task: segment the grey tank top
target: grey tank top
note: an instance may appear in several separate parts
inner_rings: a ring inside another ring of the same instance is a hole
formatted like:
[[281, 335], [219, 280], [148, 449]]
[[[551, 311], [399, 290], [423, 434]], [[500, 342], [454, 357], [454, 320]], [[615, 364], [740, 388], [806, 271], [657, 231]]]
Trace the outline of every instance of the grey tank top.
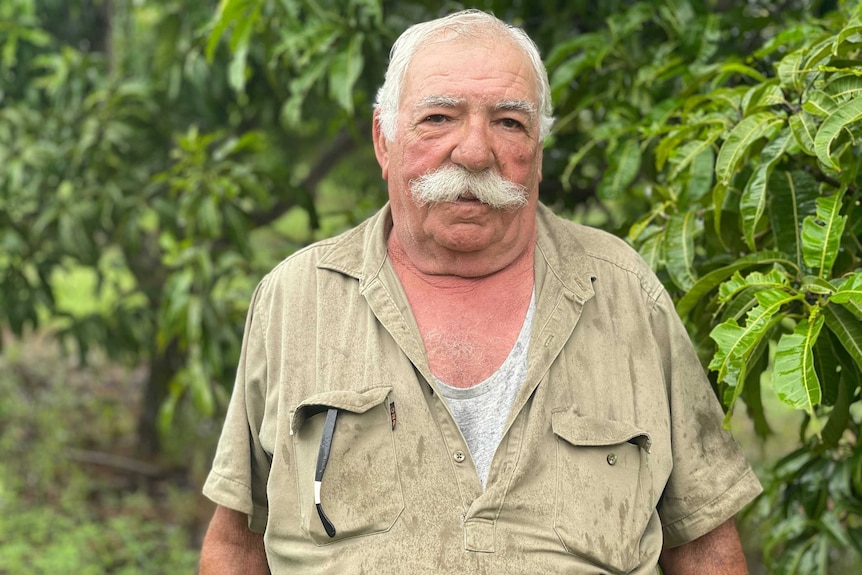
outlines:
[[527, 355], [533, 319], [535, 314], [535, 292], [534, 292], [518, 338], [508, 356], [499, 369], [486, 380], [468, 388], [457, 388], [435, 379], [446, 402], [465, 440], [484, 489], [486, 485], [492, 459], [502, 438], [505, 425], [516, 396], [526, 378], [527, 370]]

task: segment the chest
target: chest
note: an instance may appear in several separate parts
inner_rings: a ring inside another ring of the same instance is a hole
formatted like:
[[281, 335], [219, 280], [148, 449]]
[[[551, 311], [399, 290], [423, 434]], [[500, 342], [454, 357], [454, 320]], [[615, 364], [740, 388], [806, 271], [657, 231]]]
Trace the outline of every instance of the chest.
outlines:
[[520, 333], [532, 295], [532, 277], [521, 285], [503, 287], [480, 285], [464, 290], [442, 290], [420, 282], [405, 281], [404, 287], [422, 339], [429, 368], [440, 379], [456, 387], [469, 387], [486, 379], [500, 367], [508, 356]]

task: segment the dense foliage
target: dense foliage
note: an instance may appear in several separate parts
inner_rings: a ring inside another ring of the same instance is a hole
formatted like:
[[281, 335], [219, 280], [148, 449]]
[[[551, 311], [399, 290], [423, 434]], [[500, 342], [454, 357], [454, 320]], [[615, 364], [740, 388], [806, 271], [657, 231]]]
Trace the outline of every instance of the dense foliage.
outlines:
[[[165, 0], [13, 0], [0, 5], [0, 291], [0, 321], [18, 334], [48, 322], [84, 356], [92, 345], [150, 368], [140, 426], [143, 445], [155, 449], [156, 412], [166, 430], [177, 413], [191, 406], [204, 418], [217, 415], [229, 389], [246, 305], [256, 278], [294, 248], [362, 219], [386, 199], [369, 143], [370, 105], [382, 77], [388, 46], [404, 27], [458, 6], [413, 0], [224, 0], [213, 4]], [[637, 247], [670, 288], [729, 416], [740, 401], [761, 436], [771, 432], [762, 404], [769, 393], [805, 415], [797, 449], [773, 471], [760, 506], [771, 523], [767, 543], [776, 572], [825, 573], [832, 548], [862, 548], [862, 324], [862, 219], [859, 206], [862, 183], [862, 24], [858, 2], [578, 1], [469, 2], [526, 28], [547, 58], [558, 122], [546, 149], [541, 197], [560, 213], [611, 229]], [[92, 306], [73, 306], [60, 286], [91, 295]]]
[[[144, 451], [158, 450], [157, 414], [166, 429], [178, 406], [191, 404], [203, 417], [212, 417], [225, 399], [236, 361], [246, 306], [256, 279], [277, 260], [312, 238], [310, 231], [294, 238], [270, 234], [257, 239], [253, 230], [266, 229], [297, 205], [302, 207], [318, 233], [361, 217], [377, 202], [338, 198], [326, 204], [321, 182], [351, 179], [355, 192], [363, 193], [362, 180], [338, 162], [357, 148], [355, 132], [347, 129], [347, 114], [323, 108], [314, 116], [306, 112], [302, 124], [279, 122], [287, 87], [246, 81], [242, 94], [234, 90], [236, 64], [229, 65], [214, 46], [207, 60], [206, 26], [216, 6], [178, 1], [152, 2], [17, 0], [0, 5], [0, 166], [0, 318], [15, 334], [39, 326], [47, 315], [61, 338], [85, 357], [89, 347], [98, 346], [131, 363], [148, 362], [150, 375], [139, 427]], [[74, 306], [60, 285], [90, 294], [91, 306]]]
[[[803, 17], [771, 30], [759, 24], [747, 31], [735, 25], [771, 15], [753, 4], [746, 7], [747, 21], [677, 3], [656, 12], [641, 3], [609, 20], [609, 28], [556, 45], [550, 57], [556, 101], [564, 107], [573, 99], [574, 104], [557, 129], [557, 144], [571, 151], [562, 181], [570, 186], [595, 178], [598, 200], [623, 206], [616, 213], [619, 228], [661, 274], [678, 299], [677, 308], [696, 340], [729, 416], [740, 397], [760, 434], [770, 433], [761, 394], [774, 392], [787, 405], [806, 414], [800, 433], [800, 448], [779, 463], [765, 497], [770, 530], [766, 544], [776, 557], [775, 572], [826, 573], [830, 546], [862, 548], [862, 445], [859, 441], [862, 357], [862, 218], [859, 211], [862, 155], [862, 24], [859, 7], [849, 4], [820, 18]], [[648, 47], [639, 54], [632, 46]]]

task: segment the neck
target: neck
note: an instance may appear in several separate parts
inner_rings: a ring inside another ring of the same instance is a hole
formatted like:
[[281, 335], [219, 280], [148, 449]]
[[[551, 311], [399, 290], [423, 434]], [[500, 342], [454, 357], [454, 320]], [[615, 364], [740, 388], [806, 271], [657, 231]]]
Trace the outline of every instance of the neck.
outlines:
[[535, 246], [535, 233], [521, 251], [490, 259], [479, 253], [449, 254], [449, 258], [425, 258], [406, 249], [393, 229], [388, 238], [387, 247], [389, 255], [399, 273], [406, 272], [422, 280], [430, 286], [435, 286], [441, 289], [451, 288], [455, 289], [486, 284], [493, 284], [499, 281], [510, 281], [517, 277], [528, 276], [530, 285], [532, 284], [533, 261]]
[[503, 362], [517, 339], [533, 290], [534, 243], [506, 266], [490, 274], [477, 277], [465, 277], [456, 273], [446, 274], [428, 273], [414, 263], [400, 247], [393, 233], [389, 241], [390, 258], [404, 290], [424, 343], [429, 367], [434, 375], [452, 385], [459, 387], [468, 387], [489, 377]]

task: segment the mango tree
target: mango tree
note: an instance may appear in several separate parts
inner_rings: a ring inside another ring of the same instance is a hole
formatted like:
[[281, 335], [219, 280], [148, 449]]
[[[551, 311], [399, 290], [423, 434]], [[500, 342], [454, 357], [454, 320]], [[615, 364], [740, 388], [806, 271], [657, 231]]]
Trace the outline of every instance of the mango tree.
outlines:
[[[727, 422], [741, 400], [761, 436], [771, 431], [763, 407], [763, 393], [773, 393], [788, 407], [805, 413], [799, 434], [800, 447], [776, 465], [761, 506], [768, 518], [767, 549], [774, 560], [771, 567], [783, 573], [826, 573], [832, 546], [862, 550], [862, 420], [862, 225], [862, 24], [859, 6], [849, 2], [838, 11], [790, 23], [769, 37], [755, 38], [719, 12], [698, 13], [692, 4], [677, 1], [655, 10], [645, 2], [609, 20], [608, 29], [558, 45], [551, 57], [554, 94], [568, 107], [557, 133], [558, 144], [580, 138], [578, 148], [568, 155], [562, 182], [571, 187], [595, 177], [599, 199], [610, 205], [621, 204], [616, 226], [664, 278], [693, 337], [727, 412]], [[727, 49], [734, 42], [750, 45], [750, 51]], [[647, 48], [639, 55], [631, 49], [636, 45]]]

